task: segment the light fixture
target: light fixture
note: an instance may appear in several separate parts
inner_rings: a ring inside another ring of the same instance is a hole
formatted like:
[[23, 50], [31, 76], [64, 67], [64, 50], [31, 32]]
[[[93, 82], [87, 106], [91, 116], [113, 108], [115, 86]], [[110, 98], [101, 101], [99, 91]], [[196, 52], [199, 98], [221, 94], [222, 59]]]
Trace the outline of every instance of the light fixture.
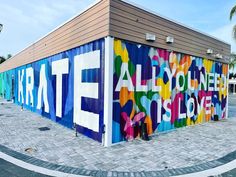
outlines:
[[166, 38], [166, 42], [167, 44], [171, 44], [174, 43], [174, 37], [170, 36], [167, 36]]
[[223, 58], [222, 54], [218, 53], [215, 55], [216, 60], [217, 59], [223, 59]]
[[0, 24], [0, 32], [1, 32], [3, 28], [3, 24]]
[[211, 49], [207, 49], [207, 52], [206, 52], [208, 55], [213, 54], [213, 50]]
[[156, 40], [156, 36], [154, 34], [146, 33], [146, 41], [153, 42]]

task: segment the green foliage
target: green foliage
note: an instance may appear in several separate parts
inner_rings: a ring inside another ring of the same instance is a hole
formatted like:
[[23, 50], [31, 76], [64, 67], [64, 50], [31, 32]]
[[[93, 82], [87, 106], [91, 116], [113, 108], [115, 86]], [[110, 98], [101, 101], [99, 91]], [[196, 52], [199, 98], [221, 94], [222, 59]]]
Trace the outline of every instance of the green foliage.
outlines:
[[4, 62], [8, 59], [12, 57], [11, 53], [10, 55], [9, 53], [6, 57], [2, 56], [0, 56], [0, 64]]
[[236, 54], [232, 53], [231, 55], [231, 59], [229, 65], [229, 69], [234, 69], [236, 64]]
[[[229, 17], [231, 21], [233, 17], [236, 13], [236, 5], [231, 9], [230, 13], [230, 17]], [[232, 33], [234, 39], [236, 40], [236, 24], [233, 28]]]
[[236, 5], [231, 9], [230, 14], [230, 19], [231, 21], [236, 12]]
[[6, 61], [5, 57], [0, 56], [0, 64]]

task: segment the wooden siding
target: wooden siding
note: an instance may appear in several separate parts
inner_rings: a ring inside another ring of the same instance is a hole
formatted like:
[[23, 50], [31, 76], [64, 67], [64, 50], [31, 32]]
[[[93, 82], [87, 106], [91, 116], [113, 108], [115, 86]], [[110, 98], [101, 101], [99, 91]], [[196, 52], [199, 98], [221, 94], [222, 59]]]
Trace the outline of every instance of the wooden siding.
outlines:
[[[110, 35], [117, 38], [139, 43], [146, 44], [152, 46], [175, 51], [183, 53], [215, 60], [214, 57], [206, 54], [207, 49], [209, 48], [213, 49], [214, 53], [219, 53], [225, 56], [229, 56], [230, 52], [230, 45], [223, 42], [181, 25], [166, 19], [127, 3], [119, 0], [111, 0], [110, 11]], [[145, 34], [147, 33], [156, 34], [156, 42], [147, 42], [145, 39]], [[165, 40], [167, 36], [172, 36], [175, 40], [173, 44], [166, 44]], [[228, 61], [222, 60], [223, 63]]]
[[[76, 47], [107, 36], [109, 35], [117, 38], [165, 49], [183, 53], [215, 60], [214, 57], [206, 54], [206, 50], [209, 48], [213, 49], [215, 53], [220, 53], [224, 56], [229, 56], [230, 52], [230, 45], [218, 40], [183, 26], [132, 5], [120, 0], [101, 0], [101, 1], [57, 29], [19, 53], [0, 65], [0, 72], [1, 72], [45, 58], [53, 55]], [[157, 38], [155, 42], [147, 42], [145, 39], [145, 33], [150, 33], [155, 34]], [[172, 36], [175, 40], [173, 44], [166, 44], [165, 40], [166, 36]], [[222, 60], [223, 63], [228, 61]]]
[[39, 60], [53, 55], [79, 46], [88, 43], [97, 39], [102, 38], [108, 36], [109, 24], [109, 0], [102, 0], [84, 12], [68, 22], [51, 33], [30, 46], [11, 58], [5, 62], [0, 66], [0, 72], [4, 71]]

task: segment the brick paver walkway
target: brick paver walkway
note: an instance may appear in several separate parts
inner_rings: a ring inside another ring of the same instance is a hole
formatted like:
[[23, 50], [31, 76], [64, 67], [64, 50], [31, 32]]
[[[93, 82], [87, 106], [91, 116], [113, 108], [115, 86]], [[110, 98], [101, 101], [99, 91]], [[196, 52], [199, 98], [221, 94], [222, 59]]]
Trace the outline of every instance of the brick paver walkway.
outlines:
[[[154, 136], [151, 140], [147, 142], [140, 140], [135, 140], [131, 142], [127, 142], [107, 148], [103, 147], [98, 143], [78, 133], [78, 137], [75, 137], [75, 132], [49, 120], [27, 110], [21, 111], [19, 106], [10, 103], [6, 103], [0, 99], [0, 103], [5, 103], [0, 105], [0, 144], [22, 153], [32, 156], [36, 158], [57, 164], [92, 170], [117, 171], [153, 171], [162, 170], [166, 168], [175, 168], [191, 166], [220, 158], [231, 152], [236, 150], [236, 119], [229, 119], [224, 121], [212, 122], [194, 126], [182, 128], [171, 132]], [[50, 127], [49, 131], [39, 131], [39, 127]], [[28, 152], [24, 150], [28, 148], [32, 148]]]

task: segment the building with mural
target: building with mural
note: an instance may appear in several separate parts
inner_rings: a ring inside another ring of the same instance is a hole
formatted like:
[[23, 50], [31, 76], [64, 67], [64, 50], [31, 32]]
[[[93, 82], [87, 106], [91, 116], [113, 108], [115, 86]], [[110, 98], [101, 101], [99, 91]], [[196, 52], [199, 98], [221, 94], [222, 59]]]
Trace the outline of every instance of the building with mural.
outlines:
[[0, 95], [9, 101], [13, 99], [15, 103], [63, 125], [70, 128], [76, 127], [76, 131], [104, 144], [106, 146], [123, 141], [140, 137], [141, 132], [140, 125], [145, 124], [148, 135], [206, 122], [211, 120], [227, 118], [228, 90], [228, 60], [230, 53], [230, 45], [222, 41], [144, 9], [125, 1], [117, 0], [100, 0], [81, 13], [20, 52], [7, 61], [0, 65]]
[[231, 59], [231, 61], [229, 63], [229, 79], [228, 84], [229, 90], [229, 94], [236, 94], [236, 69], [235, 58], [234, 54], [232, 54]]

